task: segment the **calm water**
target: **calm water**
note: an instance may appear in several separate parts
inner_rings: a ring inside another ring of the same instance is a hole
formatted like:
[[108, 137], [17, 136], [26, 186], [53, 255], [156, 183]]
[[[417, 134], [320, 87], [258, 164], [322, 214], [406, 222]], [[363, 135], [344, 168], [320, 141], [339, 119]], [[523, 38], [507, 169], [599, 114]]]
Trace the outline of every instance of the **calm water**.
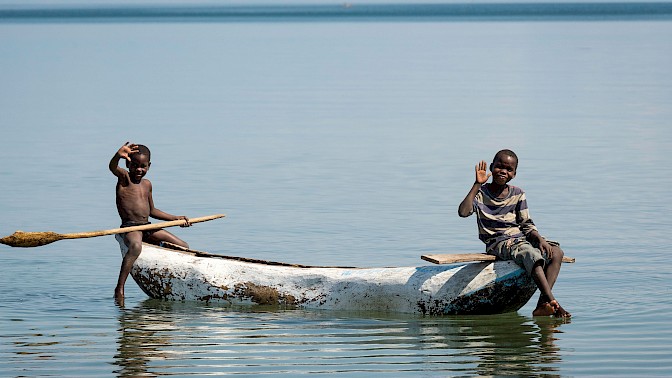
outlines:
[[168, 303], [149, 299], [129, 280], [125, 308], [117, 307], [111, 298], [121, 257], [113, 237], [63, 241], [35, 249], [0, 248], [0, 376], [130, 376], [246, 374], [256, 376], [314, 373], [348, 376], [465, 376], [506, 374], [530, 376], [667, 376], [672, 366], [672, 331], [667, 314], [672, 310], [666, 196], [671, 184], [668, 153], [672, 147], [672, 21], [643, 17], [596, 21], [586, 18], [475, 20], [384, 18], [368, 20], [273, 19], [244, 21], [106, 20], [0, 22], [1, 237], [17, 230], [71, 232], [116, 228], [119, 222], [114, 205], [114, 178], [106, 168], [111, 155], [127, 140], [149, 145], [153, 154], [150, 173], [156, 206], [171, 213], [196, 216], [225, 212], [228, 218], [173, 231], [201, 250], [305, 264], [382, 266], [422, 264], [421, 253], [481, 252], [474, 219], [459, 219], [455, 210], [473, 181], [473, 166], [481, 159], [490, 160], [498, 148], [514, 148], [521, 160], [514, 184], [526, 189], [533, 217], [544, 235], [560, 241], [577, 263], [565, 265], [554, 293], [574, 317], [569, 323], [531, 317], [532, 302], [516, 313], [495, 316], [428, 318], [389, 314], [283, 311], [272, 308], [239, 309], [198, 303]]

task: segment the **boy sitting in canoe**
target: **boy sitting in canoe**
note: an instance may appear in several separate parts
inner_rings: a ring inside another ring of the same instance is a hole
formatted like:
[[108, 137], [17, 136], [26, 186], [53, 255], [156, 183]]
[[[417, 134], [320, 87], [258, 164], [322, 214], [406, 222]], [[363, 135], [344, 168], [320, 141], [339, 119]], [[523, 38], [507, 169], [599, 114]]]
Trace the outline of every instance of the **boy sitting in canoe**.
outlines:
[[[116, 205], [122, 222], [121, 227], [128, 227], [149, 224], [149, 217], [161, 220], [169, 221], [183, 219], [187, 221], [185, 226], [189, 226], [188, 218], [184, 216], [177, 216], [166, 213], [154, 207], [152, 195], [152, 185], [150, 181], [144, 178], [151, 164], [150, 159], [151, 154], [147, 146], [127, 142], [117, 151], [110, 161], [109, 166], [110, 171], [117, 177], [116, 192]], [[123, 302], [125, 282], [135, 261], [141, 253], [143, 241], [156, 244], [166, 241], [188, 248], [188, 244], [166, 230], [159, 229], [148, 231], [135, 231], [124, 234], [124, 241], [128, 250], [122, 261], [117, 285], [115, 289], [115, 298]], [[125, 159], [128, 170], [123, 169], [117, 165], [120, 159]]]
[[[476, 179], [471, 189], [459, 206], [458, 213], [460, 217], [467, 217], [476, 212], [480, 238], [486, 245], [486, 252], [504, 260], [513, 260], [530, 274], [541, 293], [533, 315], [540, 316], [571, 317], [570, 313], [563, 309], [553, 295], [551, 291], [559, 274], [564, 254], [558, 243], [544, 239], [540, 234], [529, 215], [525, 194], [522, 189], [507, 184], [515, 177], [519, 159], [512, 150], [501, 150], [495, 156], [490, 166], [491, 173], [487, 173], [487, 165], [484, 160], [475, 166]], [[492, 175], [492, 183], [486, 183]]]

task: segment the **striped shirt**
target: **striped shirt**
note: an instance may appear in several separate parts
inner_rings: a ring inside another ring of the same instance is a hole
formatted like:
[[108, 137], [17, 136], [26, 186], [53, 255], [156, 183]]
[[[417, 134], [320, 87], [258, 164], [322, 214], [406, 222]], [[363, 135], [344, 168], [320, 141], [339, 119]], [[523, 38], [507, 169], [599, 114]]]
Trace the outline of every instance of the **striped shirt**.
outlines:
[[523, 237], [533, 231], [537, 230], [529, 214], [525, 193], [521, 188], [509, 185], [509, 193], [504, 199], [497, 199], [488, 191], [488, 183], [481, 186], [473, 202], [473, 208], [471, 214], [476, 212], [479, 232], [479, 239], [486, 244], [486, 251], [491, 251], [498, 243], [513, 239]]

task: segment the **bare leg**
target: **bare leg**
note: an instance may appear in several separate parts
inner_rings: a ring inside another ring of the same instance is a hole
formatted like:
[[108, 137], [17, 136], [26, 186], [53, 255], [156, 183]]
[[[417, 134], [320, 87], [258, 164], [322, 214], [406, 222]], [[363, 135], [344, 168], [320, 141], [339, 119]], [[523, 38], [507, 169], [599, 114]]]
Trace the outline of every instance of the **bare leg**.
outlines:
[[[549, 286], [550, 290], [553, 288], [559, 274], [561, 266], [564, 253], [560, 248], [556, 246], [552, 246], [552, 258], [546, 266], [544, 270], [544, 274]], [[538, 305], [549, 302], [551, 299], [546, 296], [542, 293], [539, 298]]]
[[140, 254], [142, 247], [142, 232], [137, 231], [127, 233], [124, 237], [124, 241], [128, 248], [128, 250], [122, 261], [117, 284], [115, 291], [115, 298], [122, 303], [124, 296], [124, 289], [127, 278], [131, 271], [133, 264]]
[[555, 300], [548, 282], [546, 278], [544, 270], [541, 263], [537, 263], [533, 269], [532, 273], [532, 277], [535, 283], [541, 292], [539, 301], [533, 313], [534, 316], [545, 316], [552, 315], [555, 311], [553, 307], [550, 303]]
[[181, 246], [185, 248], [189, 248], [188, 242], [187, 243], [171, 233], [165, 230], [161, 229], [153, 233], [146, 238], [146, 241], [150, 242], [157, 245], [164, 241], [175, 244]]
[[532, 276], [534, 280], [541, 292], [536, 308], [533, 312], [533, 316], [544, 316], [553, 315], [557, 317], [571, 317], [571, 314], [562, 308], [552, 294], [552, 289], [558, 277], [561, 266], [564, 253], [559, 247], [553, 246], [553, 254], [551, 260], [543, 270], [540, 263], [534, 268]]
[[[115, 298], [120, 305], [124, 306], [124, 291], [125, 283], [134, 263], [140, 255], [142, 249], [143, 233], [139, 231], [126, 233], [124, 240], [128, 248], [128, 251], [122, 261], [117, 285], [115, 289]], [[165, 241], [189, 248], [188, 244], [179, 238], [165, 230], [159, 230], [144, 238], [148, 242], [159, 244], [161, 241]]]
[[551, 260], [547, 265], [545, 271], [546, 277], [549, 284], [552, 289], [556, 281], [559, 274], [562, 262], [564, 255], [564, 251], [560, 247], [556, 246], [552, 246], [553, 256]]

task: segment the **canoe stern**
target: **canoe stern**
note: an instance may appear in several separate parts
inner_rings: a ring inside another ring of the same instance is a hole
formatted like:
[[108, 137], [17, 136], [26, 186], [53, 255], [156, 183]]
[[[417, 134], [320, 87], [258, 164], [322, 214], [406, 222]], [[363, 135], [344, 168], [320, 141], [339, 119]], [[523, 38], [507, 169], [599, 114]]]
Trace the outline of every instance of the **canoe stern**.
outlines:
[[432, 279], [437, 280], [433, 288], [430, 280], [425, 281], [422, 290], [423, 294], [417, 302], [417, 311], [425, 315], [474, 315], [503, 313], [516, 311], [527, 303], [536, 290], [536, 286], [529, 275], [512, 261], [499, 261], [464, 264], [446, 280], [441, 280], [441, 275], [435, 275]]

